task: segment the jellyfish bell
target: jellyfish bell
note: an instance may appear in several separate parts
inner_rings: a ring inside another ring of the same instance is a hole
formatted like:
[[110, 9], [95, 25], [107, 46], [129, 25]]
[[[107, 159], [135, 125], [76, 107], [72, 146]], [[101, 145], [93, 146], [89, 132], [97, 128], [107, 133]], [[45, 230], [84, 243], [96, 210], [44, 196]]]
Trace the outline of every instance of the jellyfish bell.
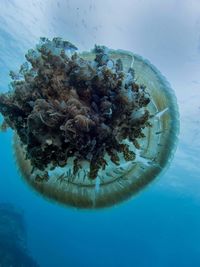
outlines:
[[[174, 154], [177, 144], [179, 128], [179, 114], [175, 95], [169, 84], [159, 71], [148, 61], [137, 55], [127, 51], [110, 49], [97, 45], [93, 51], [68, 56], [62, 50], [59, 57], [58, 45], [48, 40], [48, 49], [43, 47], [39, 49], [42, 56], [34, 58], [28, 55], [33, 68], [37, 69], [40, 64], [38, 74], [26, 81], [29, 72], [25, 73], [25, 82], [21, 85], [15, 84], [15, 92], [22, 92], [21, 88], [31, 91], [31, 97], [18, 96], [17, 105], [11, 105], [13, 98], [0, 97], [0, 111], [4, 116], [7, 124], [15, 130], [14, 141], [14, 149], [17, 165], [23, 177], [36, 191], [40, 192], [43, 196], [64, 204], [80, 208], [101, 208], [111, 206], [131, 197], [151, 183], [170, 163]], [[20, 122], [16, 120], [13, 111], [23, 118]], [[28, 98], [32, 103], [31, 107], [24, 106]], [[56, 54], [48, 50], [56, 45]], [[40, 91], [31, 88], [37, 87], [41, 85]], [[59, 37], [59, 47], [62, 47], [62, 42]], [[51, 66], [55, 70], [53, 75], [51, 71]], [[46, 85], [42, 88], [42, 80]], [[44, 65], [46, 69], [44, 74]]]

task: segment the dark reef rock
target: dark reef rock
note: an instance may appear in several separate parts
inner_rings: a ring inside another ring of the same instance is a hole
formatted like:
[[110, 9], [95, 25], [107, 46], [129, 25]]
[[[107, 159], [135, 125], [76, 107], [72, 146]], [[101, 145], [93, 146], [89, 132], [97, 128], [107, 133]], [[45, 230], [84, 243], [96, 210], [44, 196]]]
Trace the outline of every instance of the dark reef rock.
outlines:
[[11, 204], [5, 203], [1, 203], [0, 206], [0, 266], [3, 267], [40, 267], [36, 262], [30, 255], [27, 248], [26, 229], [24, 220], [23, 215], [14, 208]]

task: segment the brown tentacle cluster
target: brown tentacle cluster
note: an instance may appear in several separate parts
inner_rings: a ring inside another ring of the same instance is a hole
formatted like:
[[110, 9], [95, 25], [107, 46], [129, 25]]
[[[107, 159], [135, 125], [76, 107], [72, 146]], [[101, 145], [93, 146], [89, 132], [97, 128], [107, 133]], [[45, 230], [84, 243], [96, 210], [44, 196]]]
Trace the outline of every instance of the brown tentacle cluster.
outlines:
[[106, 153], [110, 156], [110, 160], [117, 165], [119, 164], [119, 153], [123, 153], [125, 161], [134, 160], [134, 152], [129, 150], [128, 146], [121, 142], [126, 139], [132, 142], [137, 149], [139, 145], [137, 139], [143, 137], [142, 129], [148, 126], [149, 114], [145, 108], [150, 101], [145, 87], [136, 83], [133, 68], [127, 72], [123, 71], [123, 65], [120, 59], [114, 61], [109, 58], [109, 49], [102, 46], [96, 46], [93, 51], [96, 56], [94, 60], [90, 61], [84, 59], [75, 52], [76, 47], [70, 43], [59, 38], [55, 38], [51, 41], [46, 38], [41, 38], [40, 44], [37, 45], [35, 50], [29, 50], [26, 56], [28, 63], [23, 64], [18, 75], [11, 72], [12, 82], [12, 91], [6, 94], [0, 94], [0, 111], [5, 119], [5, 123], [15, 130], [26, 150], [27, 158], [29, 158], [34, 168], [44, 171], [49, 165], [53, 168], [66, 165], [69, 157], [74, 157], [74, 174], [81, 168], [81, 160], [88, 160], [90, 164], [89, 178], [96, 178], [100, 169], [104, 169], [108, 163], [105, 158]]

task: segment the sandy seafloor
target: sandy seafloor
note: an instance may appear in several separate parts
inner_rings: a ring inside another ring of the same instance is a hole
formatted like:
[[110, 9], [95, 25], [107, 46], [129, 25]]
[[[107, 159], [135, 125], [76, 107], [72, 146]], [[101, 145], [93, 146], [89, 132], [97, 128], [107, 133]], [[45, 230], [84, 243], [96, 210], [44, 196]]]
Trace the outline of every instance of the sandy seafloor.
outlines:
[[12, 152], [11, 131], [0, 134], [0, 202], [10, 202], [24, 211], [28, 232], [28, 245], [32, 255], [42, 267], [167, 267], [200, 267], [200, 261], [200, 0], [170, 0], [166, 1], [154, 0], [48, 0], [0, 0], [0, 92], [8, 91], [8, 84], [10, 80], [8, 74], [10, 69], [15, 70], [24, 62], [24, 55], [27, 50], [35, 45], [40, 36], [52, 37], [59, 36], [74, 43], [82, 50], [90, 50], [95, 44], [102, 44], [115, 49], [119, 48], [132, 51], [148, 59], [166, 76], [177, 96], [180, 112], [181, 127], [178, 147], [173, 161], [168, 170], [151, 185], [137, 196], [115, 207], [99, 211], [82, 211], [60, 206], [44, 199], [31, 190], [21, 179], [16, 167]]

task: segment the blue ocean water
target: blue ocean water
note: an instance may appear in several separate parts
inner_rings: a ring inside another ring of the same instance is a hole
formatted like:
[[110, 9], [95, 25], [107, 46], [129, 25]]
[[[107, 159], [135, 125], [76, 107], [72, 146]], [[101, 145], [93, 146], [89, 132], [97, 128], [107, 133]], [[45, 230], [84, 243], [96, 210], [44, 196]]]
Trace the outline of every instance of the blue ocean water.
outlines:
[[0, 202], [8, 202], [23, 210], [27, 226], [27, 236], [29, 250], [34, 259], [43, 267], [101, 267], [105, 266], [120, 267], [200, 267], [200, 172], [199, 168], [200, 136], [199, 128], [200, 122], [200, 40], [200, 1], [172, 0], [167, 2], [155, 0], [144, 1], [130, 0], [117, 1], [111, 0], [96, 1], [88, 0], [62, 1], [46, 0], [42, 1], [22, 0], [2, 0], [0, 4], [0, 92], [8, 91], [9, 75], [9, 70], [16, 70], [24, 60], [24, 55], [28, 49], [34, 46], [40, 36], [54, 37], [59, 36], [74, 43], [82, 50], [91, 49], [95, 44], [103, 44], [112, 48], [119, 48], [136, 52], [149, 59], [167, 77], [176, 93], [180, 111], [181, 130], [179, 140], [179, 144], [173, 162], [166, 172], [137, 196], [119, 205], [107, 209], [95, 211], [82, 211], [61, 206], [45, 199], [31, 190], [21, 178], [16, 166], [12, 148], [12, 134], [10, 130], [0, 135]]

